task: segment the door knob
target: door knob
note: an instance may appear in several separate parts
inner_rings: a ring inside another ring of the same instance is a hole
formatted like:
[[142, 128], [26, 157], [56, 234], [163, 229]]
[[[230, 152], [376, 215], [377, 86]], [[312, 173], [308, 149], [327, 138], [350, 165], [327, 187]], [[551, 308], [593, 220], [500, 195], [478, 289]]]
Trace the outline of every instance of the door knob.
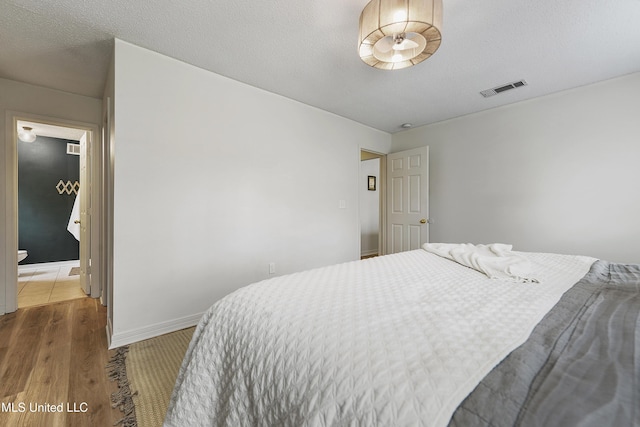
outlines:
[[424, 224], [428, 222], [428, 220], [423, 218], [423, 220], [422, 218], [419, 222], [422, 224]]
[[74, 224], [79, 224], [82, 222], [79, 220], [74, 220]]

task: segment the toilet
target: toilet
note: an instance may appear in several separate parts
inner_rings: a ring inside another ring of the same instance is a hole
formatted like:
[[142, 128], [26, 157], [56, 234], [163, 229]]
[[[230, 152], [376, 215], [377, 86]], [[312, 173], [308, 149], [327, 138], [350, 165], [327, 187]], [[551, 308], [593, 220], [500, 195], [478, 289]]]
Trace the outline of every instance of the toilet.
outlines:
[[25, 259], [28, 255], [28, 254], [27, 250], [18, 250], [18, 262], [19, 262]]

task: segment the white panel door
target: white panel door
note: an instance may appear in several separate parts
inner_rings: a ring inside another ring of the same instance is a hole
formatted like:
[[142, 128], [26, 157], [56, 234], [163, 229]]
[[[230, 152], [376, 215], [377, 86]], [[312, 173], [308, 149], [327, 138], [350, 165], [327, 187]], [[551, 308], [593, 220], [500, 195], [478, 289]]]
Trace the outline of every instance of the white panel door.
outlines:
[[390, 254], [419, 248], [428, 241], [429, 230], [428, 215], [428, 146], [390, 154], [387, 155], [387, 253]]
[[88, 161], [89, 155], [90, 144], [87, 143], [87, 133], [85, 133], [80, 140], [80, 218], [80, 284], [85, 293], [90, 294], [90, 249], [90, 214], [89, 216], [90, 208], [90, 165]]

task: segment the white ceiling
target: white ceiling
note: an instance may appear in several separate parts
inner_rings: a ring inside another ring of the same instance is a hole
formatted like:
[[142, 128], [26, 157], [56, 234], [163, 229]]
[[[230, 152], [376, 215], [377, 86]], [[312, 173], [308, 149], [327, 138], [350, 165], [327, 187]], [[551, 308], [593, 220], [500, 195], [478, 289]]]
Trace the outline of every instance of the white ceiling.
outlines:
[[47, 124], [39, 122], [25, 121], [20, 120], [16, 122], [18, 130], [25, 126], [31, 127], [34, 133], [38, 136], [43, 136], [77, 141], [87, 132], [85, 130], [60, 126]]
[[[359, 15], [368, 0], [274, 0], [267, 1], [157, 0], [0, 0], [0, 77], [49, 87], [94, 97], [102, 97], [113, 37], [118, 38], [220, 74], [391, 133], [402, 130], [399, 125], [406, 122], [418, 126], [635, 72], [640, 71], [640, 0], [444, 0], [443, 39], [440, 49], [430, 58], [417, 66], [397, 71], [371, 69], [359, 59], [356, 48]], [[486, 99], [479, 95], [480, 91], [520, 79], [527, 80], [527, 86]]]

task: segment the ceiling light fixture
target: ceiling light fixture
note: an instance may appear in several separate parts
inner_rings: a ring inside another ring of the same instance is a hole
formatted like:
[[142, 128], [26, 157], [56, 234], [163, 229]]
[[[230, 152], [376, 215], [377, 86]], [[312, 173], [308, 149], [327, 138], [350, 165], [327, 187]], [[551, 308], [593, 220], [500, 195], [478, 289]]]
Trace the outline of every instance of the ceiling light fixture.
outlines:
[[21, 130], [18, 131], [18, 137], [21, 141], [26, 142], [34, 142], [36, 138], [36, 134], [33, 131], [31, 127], [23, 126]]
[[442, 0], [371, 0], [365, 7], [360, 15], [359, 36], [359, 55], [364, 62], [373, 67], [388, 70], [397, 70], [415, 65], [430, 57], [439, 47], [441, 42], [442, 10]]

